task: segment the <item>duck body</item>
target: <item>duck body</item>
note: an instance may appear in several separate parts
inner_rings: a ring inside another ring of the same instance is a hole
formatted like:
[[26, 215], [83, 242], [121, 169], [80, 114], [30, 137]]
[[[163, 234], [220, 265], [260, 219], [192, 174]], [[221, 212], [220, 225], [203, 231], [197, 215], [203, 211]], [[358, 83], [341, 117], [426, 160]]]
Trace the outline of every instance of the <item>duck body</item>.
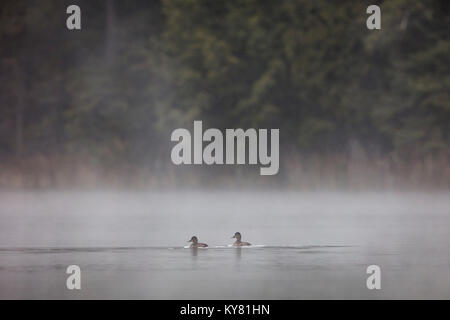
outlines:
[[190, 246], [190, 248], [209, 247], [208, 246], [207, 244], [198, 242], [198, 238], [195, 236], [194, 236], [187, 242], [192, 242]]
[[233, 246], [250, 246], [251, 244], [249, 242], [235, 241], [233, 244]]
[[208, 245], [204, 243], [195, 243], [197, 244], [192, 243], [190, 246], [190, 248], [195, 248], [204, 247], [208, 247]]
[[233, 244], [233, 246], [241, 247], [242, 246], [250, 246], [252, 245], [248, 242], [245, 242], [241, 241], [242, 236], [241, 235], [239, 232], [236, 232], [234, 236], [231, 238], [236, 238], [236, 240]]

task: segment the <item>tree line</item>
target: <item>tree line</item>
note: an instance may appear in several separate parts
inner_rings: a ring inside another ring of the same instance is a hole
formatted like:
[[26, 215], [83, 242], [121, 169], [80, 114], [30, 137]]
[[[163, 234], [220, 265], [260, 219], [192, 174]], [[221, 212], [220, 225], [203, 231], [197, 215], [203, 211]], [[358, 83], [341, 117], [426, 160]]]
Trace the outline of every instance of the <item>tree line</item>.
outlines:
[[[77, 185], [148, 186], [162, 187], [187, 184], [214, 185], [219, 181], [228, 186], [278, 184], [306, 189], [343, 187], [356, 188], [371, 186], [382, 188], [420, 186], [446, 188], [450, 186], [449, 152], [450, 88], [450, 10], [448, 1], [439, 0], [411, 1], [375, 1], [382, 9], [382, 30], [367, 30], [366, 25], [368, 1], [277, 1], [261, 0], [203, 1], [199, 0], [125, 1], [77, 1], [82, 13], [82, 30], [70, 31], [65, 27], [67, 1], [48, 0], [37, 2], [4, 0], [0, 8], [0, 187], [48, 187]], [[280, 128], [280, 175], [269, 181], [258, 176], [255, 168], [177, 168], [170, 160], [170, 134], [175, 128], [192, 126], [193, 120], [202, 120], [206, 128]]]

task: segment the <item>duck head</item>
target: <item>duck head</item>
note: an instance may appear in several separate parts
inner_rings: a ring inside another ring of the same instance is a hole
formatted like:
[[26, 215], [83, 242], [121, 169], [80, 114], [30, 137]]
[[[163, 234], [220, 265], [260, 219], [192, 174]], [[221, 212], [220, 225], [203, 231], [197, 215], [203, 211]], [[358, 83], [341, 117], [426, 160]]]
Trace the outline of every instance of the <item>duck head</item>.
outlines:
[[241, 234], [238, 232], [236, 232], [232, 238], [236, 238], [239, 242], [241, 239]]
[[198, 243], [198, 238], [196, 236], [192, 236], [190, 240], [186, 241], [189, 242], [191, 242], [195, 244]]

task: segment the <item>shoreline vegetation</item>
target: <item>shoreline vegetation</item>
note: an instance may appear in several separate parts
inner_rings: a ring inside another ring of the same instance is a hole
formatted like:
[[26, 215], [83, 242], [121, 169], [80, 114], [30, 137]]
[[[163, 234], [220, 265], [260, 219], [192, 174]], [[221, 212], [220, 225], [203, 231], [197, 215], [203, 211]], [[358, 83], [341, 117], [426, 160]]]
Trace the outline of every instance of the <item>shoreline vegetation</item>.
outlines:
[[448, 159], [444, 156], [411, 161], [398, 165], [392, 157], [369, 158], [365, 156], [359, 159], [355, 159], [348, 155], [336, 155], [325, 158], [321, 155], [306, 157], [297, 154], [285, 157], [281, 154], [279, 175], [266, 177], [259, 175], [259, 165], [222, 166], [218, 168], [204, 164], [179, 166], [172, 164], [169, 157], [168, 161], [139, 167], [131, 164], [118, 164], [105, 166], [92, 157], [78, 158], [71, 156], [50, 156], [38, 155], [13, 161], [13, 166], [4, 161], [0, 165], [0, 190], [54, 189], [89, 188], [138, 189], [204, 188], [276, 188], [296, 189], [300, 191], [331, 190], [417, 190], [446, 191], [450, 190], [450, 169], [448, 165]]

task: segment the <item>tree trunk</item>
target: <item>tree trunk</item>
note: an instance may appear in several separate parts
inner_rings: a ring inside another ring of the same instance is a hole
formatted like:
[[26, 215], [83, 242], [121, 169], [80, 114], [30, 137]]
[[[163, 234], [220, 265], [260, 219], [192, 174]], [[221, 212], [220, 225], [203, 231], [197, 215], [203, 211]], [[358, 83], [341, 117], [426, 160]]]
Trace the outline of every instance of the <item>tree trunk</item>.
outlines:
[[26, 96], [26, 92], [25, 79], [22, 68], [19, 62], [15, 59], [12, 66], [13, 68], [14, 80], [14, 88], [16, 100], [15, 113], [15, 153], [17, 157], [23, 156], [24, 144], [24, 115]]
[[106, 37], [105, 56], [107, 64], [114, 62], [116, 48], [115, 29], [116, 20], [115, 13], [115, 7], [114, 0], [106, 0]]

